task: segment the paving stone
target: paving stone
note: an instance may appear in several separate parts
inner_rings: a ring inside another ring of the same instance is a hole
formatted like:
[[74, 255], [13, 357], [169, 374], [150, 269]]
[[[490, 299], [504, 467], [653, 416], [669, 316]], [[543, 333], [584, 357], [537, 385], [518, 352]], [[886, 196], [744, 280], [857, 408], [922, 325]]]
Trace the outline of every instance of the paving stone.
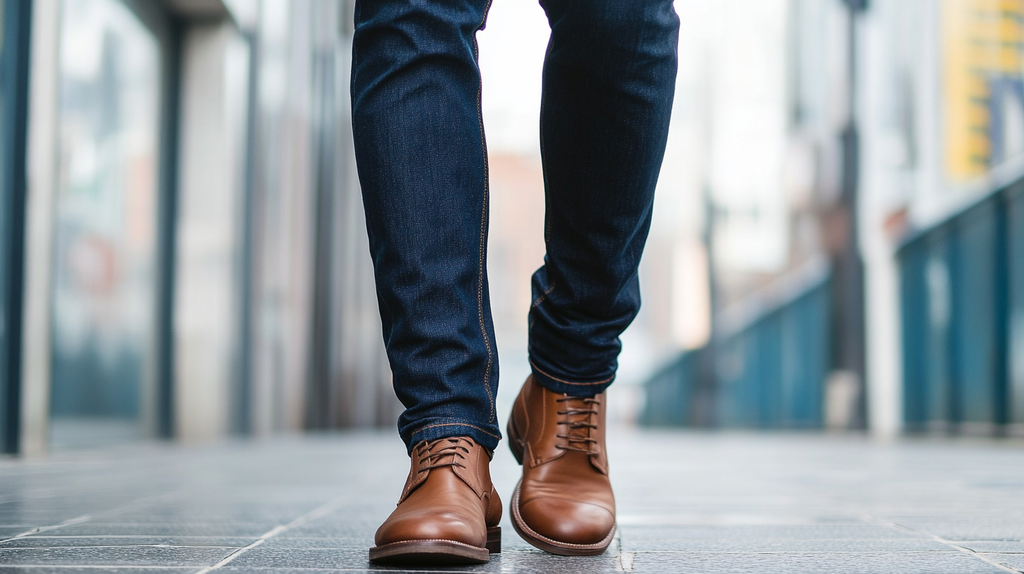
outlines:
[[927, 535], [871, 524], [847, 525], [834, 525], [722, 526], [713, 525], [707, 526], [623, 527], [621, 535], [626, 544], [643, 544], [648, 539], [661, 540], [669, 539], [686, 540], [737, 540], [744, 541], [784, 539], [793, 540], [874, 540], [897, 539], [926, 539]]
[[592, 557], [571, 557], [555, 556], [536, 550], [503, 552], [499, 554], [492, 554], [489, 564], [458, 567], [414, 568], [398, 566], [377, 566], [369, 564], [367, 550], [313, 549], [268, 549], [261, 546], [248, 551], [229, 563], [230, 571], [253, 571], [257, 569], [270, 569], [276, 572], [319, 569], [358, 570], [422, 571], [485, 572], [514, 572], [546, 574], [553, 572], [571, 574], [577, 572], [596, 573], [617, 572], [616, 556], [608, 553]]
[[110, 566], [202, 566], [213, 565], [231, 553], [234, 549], [199, 547], [184, 548], [180, 547], [78, 547], [76, 548], [0, 548], [0, 563], [7, 565], [60, 565], [83, 566], [89, 565]]
[[1024, 572], [1024, 553], [1015, 553], [1011, 554], [999, 553], [986, 553], [985, 557], [1013, 569]]
[[976, 541], [953, 541], [953, 543], [971, 550], [982, 553], [986, 552], [1007, 553], [1019, 553], [1024, 554], [1024, 540], [998, 540]]
[[373, 534], [363, 531], [358, 534], [332, 537], [314, 538], [288, 537], [275, 537], [261, 544], [260, 548], [273, 549], [343, 549], [350, 550], [367, 549], [373, 545]]
[[947, 540], [959, 540], [964, 541], [1001, 539], [1024, 539], [1024, 516], [1010, 518], [993, 512], [989, 512], [982, 516], [967, 516], [935, 518], [903, 517], [894, 517], [892, 521], [917, 531], [930, 533]]
[[700, 552], [658, 553], [638, 552], [632, 559], [632, 572], [673, 572], [679, 574], [724, 574], [728, 573], [789, 574], [797, 572], [804, 574], [885, 574], [889, 573], [912, 574], [952, 573], [961, 574], [1006, 574], [1005, 570], [962, 552], [943, 552], [851, 553], [834, 552], [802, 553], [790, 552], [768, 553], [747, 552], [729, 553]]
[[98, 523], [85, 522], [46, 530], [47, 535], [73, 536], [139, 535], [162, 536], [202, 536], [225, 537], [249, 537], [256, 538], [266, 533], [274, 525], [260, 524], [233, 524], [227, 523], [219, 524], [183, 523], [179, 524], [145, 523]]
[[950, 551], [950, 546], [928, 539], [874, 538], [850, 538], [790, 537], [778, 538], [745, 536], [739, 533], [730, 537], [728, 532], [719, 532], [722, 538], [712, 538], [701, 536], [692, 536], [690, 531], [681, 536], [674, 536], [674, 529], [650, 529], [649, 533], [639, 536], [628, 531], [622, 533], [622, 547], [624, 551], [711, 552], [862, 552]]
[[167, 546], [180, 547], [230, 547], [234, 548], [243, 547], [256, 540], [256, 538], [214, 537], [193, 536], [189, 537], [159, 537], [123, 535], [121, 536], [73, 536], [69, 537], [49, 536], [29, 536], [6, 541], [0, 543], [0, 549], [9, 548], [63, 548], [86, 547], [118, 547], [151, 546], [163, 547]]
[[105, 566], [101, 568], [91, 567], [85, 567], [77, 568], [73, 566], [0, 566], [0, 574], [96, 574], [100, 571], [104, 574], [195, 574], [196, 567], [182, 568], [156, 568], [134, 567], [122, 568]]
[[[506, 515], [502, 522], [504, 551], [485, 565], [469, 568], [406, 571], [509, 572], [742, 572], [1007, 572], [975, 555], [934, 540], [936, 534], [1019, 570], [1024, 537], [1024, 483], [1019, 472], [1024, 443], [1004, 441], [897, 441], [886, 445], [861, 438], [800, 434], [724, 434], [612, 429], [609, 447], [620, 520], [619, 538], [604, 556], [560, 557], [538, 551], [517, 536]], [[265, 536], [260, 544], [240, 552], [220, 572], [313, 572], [321, 568], [378, 572], [366, 559], [375, 529], [393, 509], [409, 467], [404, 447], [392, 433], [340, 433], [186, 448], [144, 445], [109, 450], [56, 455], [41, 461], [0, 460], [0, 527], [0, 540], [36, 528], [34, 534], [0, 544], [0, 572], [173, 572], [186, 565], [192, 573]], [[507, 502], [521, 470], [505, 448], [499, 448], [490, 467], [496, 486]]]
[[406, 570], [388, 569], [379, 567], [375, 568], [355, 568], [340, 570], [326, 570], [299, 568], [253, 567], [235, 568], [237, 567], [226, 566], [216, 570], [217, 573], [244, 574], [311, 574], [323, 572], [344, 572], [345, 574], [358, 573], [368, 573], [385, 571], [400, 572], [416, 572], [449, 573], [472, 572], [472, 570], [454, 569], [428, 568], [416, 570]]

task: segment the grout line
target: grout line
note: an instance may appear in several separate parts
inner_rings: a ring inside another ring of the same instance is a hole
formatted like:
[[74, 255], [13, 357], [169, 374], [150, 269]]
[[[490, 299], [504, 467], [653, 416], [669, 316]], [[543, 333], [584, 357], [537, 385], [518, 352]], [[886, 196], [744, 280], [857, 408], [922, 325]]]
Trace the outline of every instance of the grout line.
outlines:
[[157, 544], [137, 544], [133, 545], [84, 545], [58, 546], [54, 545], [38, 546], [19, 546], [0, 548], [3, 552], [38, 550], [43, 549], [47, 550], [54, 549], [80, 549], [84, 548], [93, 549], [124, 549], [147, 548], [176, 548], [199, 549], [237, 549], [237, 546], [203, 545], [179, 545]]
[[617, 570], [625, 572], [629, 572], [633, 571], [634, 564], [636, 553], [634, 552], [621, 552], [621, 550], [616, 559]]
[[[201, 540], [212, 539], [226, 539], [245, 540], [258, 538], [258, 535], [190, 535], [164, 534], [143, 534], [135, 535], [113, 534], [85, 534], [83, 535], [52, 535], [32, 536], [33, 538], [42, 540], [49, 539], [63, 540], [80, 539], [163, 539], [197, 539]], [[318, 537], [311, 537], [315, 539], [322, 539]], [[237, 547], [237, 545], [227, 546], [230, 547]]]
[[867, 520], [874, 523], [898, 530], [906, 531], [925, 535], [938, 542], [965, 554], [973, 556], [985, 562], [1002, 570], [1016, 574], [1021, 574], [1021, 571], [1007, 566], [969, 548], [960, 545], [935, 534], [925, 531], [916, 529], [866, 513], [861, 514]]
[[87, 514], [66, 520], [60, 523], [41, 527], [36, 527], [11, 537], [0, 539], [0, 544], [52, 530], [88, 521], [97, 516], [101, 516], [105, 515], [138, 505], [142, 506], [153, 500], [157, 500], [177, 494], [182, 491], [172, 491], [170, 492], [147, 496], [136, 499], [107, 510], [97, 513], [93, 515]]
[[[112, 568], [128, 571], [135, 570], [150, 570], [154, 569], [181, 570], [183, 566], [153, 565], [82, 565], [60, 564], [37, 564], [33, 565], [16, 565], [19, 570], [40, 569], [53, 570], [66, 569], [83, 570], [87, 569], [101, 571], [108, 571]], [[367, 572], [367, 568], [333, 568], [305, 567], [294, 571], [299, 572], [358, 572], [363, 573]], [[396, 571], [400, 574], [410, 572], [414, 573], [419, 572], [437, 574], [465, 574], [465, 570], [408, 569]], [[256, 567], [252, 571], [272, 571], [276, 569], [268, 567]]]
[[34, 534], [88, 521], [92, 518], [90, 515], [81, 515], [81, 516], [66, 520], [60, 523], [52, 525], [40, 527], [36, 527], [29, 530], [8, 538], [0, 540], [0, 544], [30, 536]]
[[617, 528], [611, 545], [609, 545], [609, 550], [614, 546], [615, 552], [614, 561], [615, 571], [620, 572], [628, 572], [632, 571], [635, 552], [624, 552], [622, 546], [622, 534], [621, 529]]
[[104, 571], [109, 571], [112, 567], [119, 570], [150, 569], [169, 569], [180, 570], [182, 566], [154, 565], [83, 565], [61, 564], [29, 564], [25, 565], [18, 565], [15, 567], [21, 570], [44, 568], [48, 570], [54, 569], [73, 569], [77, 570], [88, 569], [94, 569]]
[[[902, 550], [890, 551], [868, 550], [697, 550], [692, 549], [688, 550], [641, 550], [622, 553], [634, 555], [634, 560], [636, 554], [659, 554], [712, 555], [790, 555], [794, 554], [807, 555], [873, 555], [898, 553], [898, 555], [947, 553], [949, 550]], [[1019, 554], [1021, 553], [998, 552], [998, 554]], [[322, 548], [313, 548], [308, 550], [319, 550]], [[817, 541], [822, 539], [812, 539]]]
[[262, 535], [256, 540], [246, 546], [234, 551], [214, 565], [199, 570], [194, 574], [207, 574], [226, 565], [246, 552], [262, 544], [271, 538], [289, 530], [302, 525], [311, 520], [324, 516], [333, 510], [349, 497], [347, 495], [343, 495], [316, 508], [308, 513], [297, 518], [285, 525], [279, 525]]

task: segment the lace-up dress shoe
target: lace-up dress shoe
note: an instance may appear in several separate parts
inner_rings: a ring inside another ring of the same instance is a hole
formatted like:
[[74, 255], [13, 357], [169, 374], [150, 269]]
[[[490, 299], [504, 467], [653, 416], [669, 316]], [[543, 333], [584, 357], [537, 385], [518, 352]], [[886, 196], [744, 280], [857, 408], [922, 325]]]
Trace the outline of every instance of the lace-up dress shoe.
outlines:
[[376, 563], [429, 565], [434, 564], [475, 564], [488, 562], [490, 553], [500, 552], [500, 531], [501, 503], [491, 481], [489, 471], [490, 453], [467, 436], [421, 442], [415, 446], [411, 455], [411, 470], [397, 507], [376, 532], [374, 547], [369, 550], [369, 561]]
[[591, 398], [579, 398], [551, 392], [537, 383], [532, 376], [527, 380], [514, 404], [507, 430], [510, 446], [515, 457], [523, 466], [523, 476], [516, 488], [510, 506], [513, 526], [523, 539], [536, 547], [555, 554], [575, 556], [602, 554], [615, 535], [615, 502], [609, 478], [605, 442], [605, 392]]

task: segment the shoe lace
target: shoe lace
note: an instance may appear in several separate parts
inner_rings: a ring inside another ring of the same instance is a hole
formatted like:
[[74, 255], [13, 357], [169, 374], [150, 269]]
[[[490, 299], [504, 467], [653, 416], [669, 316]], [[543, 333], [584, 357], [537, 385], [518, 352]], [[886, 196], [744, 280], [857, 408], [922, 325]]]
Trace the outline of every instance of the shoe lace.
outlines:
[[464, 440], [459, 438], [444, 438], [422, 443], [419, 455], [419, 468], [418, 473], [426, 472], [432, 469], [449, 466], [467, 468], [462, 462], [466, 460], [466, 456], [469, 452], [469, 448], [464, 444]]
[[559, 403], [564, 403], [564, 409], [556, 413], [565, 417], [557, 422], [558, 425], [565, 425], [567, 434], [555, 434], [559, 438], [565, 439], [567, 444], [563, 445], [556, 445], [557, 449], [574, 451], [589, 454], [595, 454], [595, 446], [598, 441], [590, 436], [590, 430], [599, 428], [596, 424], [592, 423], [592, 416], [598, 414], [597, 407], [600, 403], [599, 399], [591, 398], [570, 397], [566, 396], [555, 400]]

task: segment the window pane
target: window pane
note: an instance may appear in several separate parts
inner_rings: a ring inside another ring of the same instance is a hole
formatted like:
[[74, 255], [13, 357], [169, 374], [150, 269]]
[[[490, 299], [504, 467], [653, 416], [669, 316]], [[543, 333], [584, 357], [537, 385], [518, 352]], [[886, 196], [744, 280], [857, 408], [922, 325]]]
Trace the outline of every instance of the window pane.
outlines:
[[118, 429], [117, 420], [127, 434], [137, 434], [141, 391], [150, 377], [152, 336], [154, 325], [154, 256], [159, 96], [159, 46], [155, 38], [122, 3], [114, 0], [64, 0], [62, 33], [60, 127], [60, 168], [57, 206], [54, 299], [53, 409], [55, 444], [79, 438], [60, 431], [77, 428], [66, 423], [68, 418], [106, 421], [106, 429]]
[[5, 47], [5, 15], [6, 1], [0, 0], [0, 424], [6, 425], [5, 417], [7, 410], [6, 400], [7, 376], [7, 311], [5, 307], [7, 299], [7, 282], [1, 271], [7, 267], [6, 255], [7, 251], [6, 241], [8, 232], [6, 223], [7, 215], [8, 191], [6, 187], [7, 159], [7, 131], [6, 124], [8, 79], [7, 81], [8, 54], [9, 50]]

